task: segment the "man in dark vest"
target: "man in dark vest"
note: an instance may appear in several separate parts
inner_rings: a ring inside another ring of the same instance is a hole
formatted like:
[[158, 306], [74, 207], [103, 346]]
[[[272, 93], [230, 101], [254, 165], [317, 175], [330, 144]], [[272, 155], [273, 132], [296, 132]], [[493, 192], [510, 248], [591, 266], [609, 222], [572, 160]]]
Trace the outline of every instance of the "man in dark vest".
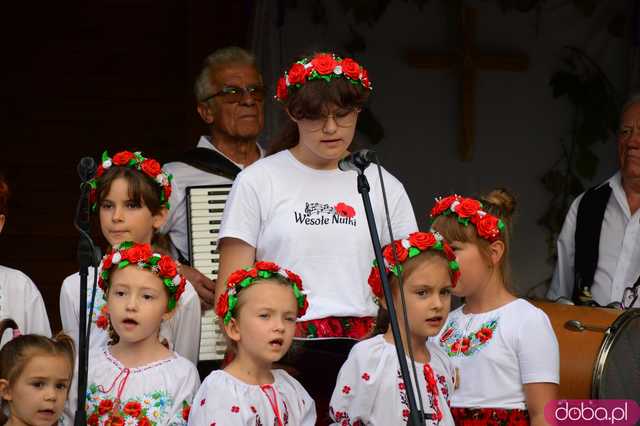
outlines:
[[617, 140], [620, 171], [605, 182], [584, 192], [573, 202], [567, 215], [557, 243], [558, 261], [547, 297], [553, 301], [560, 297], [571, 298], [575, 303], [606, 305], [620, 303], [626, 308], [640, 305], [637, 295], [640, 272], [640, 93], [635, 95], [623, 106]]
[[[254, 56], [240, 47], [228, 47], [216, 51], [206, 57], [194, 85], [198, 114], [209, 127], [209, 135], [201, 136], [196, 148], [186, 152], [180, 160], [164, 165], [165, 170], [173, 175], [169, 217], [161, 232], [168, 235], [175, 255], [188, 262], [188, 250], [186, 196], [185, 188], [190, 186], [227, 184], [231, 183], [239, 171], [263, 156], [263, 151], [256, 142], [263, 127], [263, 104], [265, 92], [261, 76], [257, 69]], [[183, 265], [181, 271], [194, 286], [200, 298], [203, 310], [212, 308], [215, 284], [202, 274], [193, 268]]]

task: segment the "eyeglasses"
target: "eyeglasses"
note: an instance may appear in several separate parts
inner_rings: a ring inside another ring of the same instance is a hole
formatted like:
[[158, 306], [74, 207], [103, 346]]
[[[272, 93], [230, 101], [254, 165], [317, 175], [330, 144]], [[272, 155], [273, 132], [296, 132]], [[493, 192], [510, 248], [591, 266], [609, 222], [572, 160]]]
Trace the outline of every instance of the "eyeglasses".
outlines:
[[303, 130], [311, 132], [318, 131], [324, 128], [329, 118], [332, 118], [336, 126], [344, 128], [353, 126], [356, 122], [360, 109], [352, 109], [348, 110], [340, 110], [333, 112], [335, 113], [325, 115], [318, 118], [307, 118], [299, 119], [298, 123]]
[[209, 96], [202, 100], [201, 102], [206, 102], [215, 97], [220, 97], [224, 103], [237, 103], [242, 101], [247, 93], [254, 101], [262, 101], [264, 98], [265, 90], [263, 86], [255, 85], [257, 86], [248, 86], [244, 88], [233, 86], [224, 86], [220, 91]]

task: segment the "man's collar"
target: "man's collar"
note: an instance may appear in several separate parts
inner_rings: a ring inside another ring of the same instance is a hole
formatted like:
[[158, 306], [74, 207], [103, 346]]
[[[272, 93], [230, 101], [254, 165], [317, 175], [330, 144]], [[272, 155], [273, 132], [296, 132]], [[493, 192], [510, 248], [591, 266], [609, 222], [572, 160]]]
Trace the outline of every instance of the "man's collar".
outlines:
[[[220, 150], [215, 147], [211, 140], [210, 136], [202, 135], [199, 140], [197, 146], [199, 148], [204, 148], [213, 150], [217, 152], [239, 167], [239, 168], [243, 169], [244, 167], [243, 165], [235, 162], [231, 159], [224, 153]], [[256, 141], [256, 145], [258, 149], [260, 154], [260, 158], [263, 158], [265, 156], [265, 152], [263, 148]]]

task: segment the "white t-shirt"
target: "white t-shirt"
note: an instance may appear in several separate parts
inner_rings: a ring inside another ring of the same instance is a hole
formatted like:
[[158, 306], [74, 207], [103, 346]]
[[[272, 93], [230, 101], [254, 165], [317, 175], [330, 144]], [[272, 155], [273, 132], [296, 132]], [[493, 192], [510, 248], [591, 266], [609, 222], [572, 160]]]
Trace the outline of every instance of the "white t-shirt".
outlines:
[[[105, 410], [119, 395], [120, 405], [116, 415], [122, 417], [125, 425], [149, 424], [172, 426], [187, 425], [187, 417], [195, 394], [200, 384], [198, 373], [193, 363], [175, 353], [169, 358], [136, 368], [126, 368], [105, 348], [92, 350], [90, 354], [86, 407], [88, 425], [103, 425], [111, 414], [111, 410]], [[145, 416], [149, 423], [139, 423]]]
[[559, 383], [559, 352], [558, 343], [547, 314], [524, 299], [517, 299], [494, 310], [479, 314], [463, 314], [464, 305], [449, 314], [447, 321], [436, 340], [440, 346], [449, 356], [455, 367], [459, 369], [459, 387], [452, 396], [451, 407], [526, 409], [524, 390], [522, 385], [530, 383]]
[[[258, 161], [238, 175], [226, 205], [219, 238], [232, 237], [242, 240], [256, 248], [256, 259], [273, 261], [299, 274], [308, 293], [309, 309], [302, 320], [308, 320], [336, 316], [374, 316], [378, 312], [367, 282], [373, 256], [373, 251], [362, 199], [356, 188], [356, 171], [345, 172], [338, 170], [318, 170], [308, 167], [297, 160], [288, 149]], [[394, 239], [402, 238], [418, 229], [411, 204], [402, 184], [383, 169]], [[391, 242], [387, 229], [378, 172], [372, 165], [365, 172], [371, 187], [370, 195], [379, 236], [383, 245]]]
[[[603, 219], [598, 247], [598, 259], [591, 291], [594, 301], [603, 306], [613, 302], [618, 302], [622, 300], [624, 290], [635, 282], [640, 274], [640, 209], [631, 215], [626, 195], [622, 186], [620, 171], [603, 183], [611, 186], [612, 192], [607, 204]], [[575, 236], [578, 207], [584, 193], [574, 200], [567, 214], [557, 242], [558, 259], [547, 298], [554, 300], [560, 297], [572, 298], [574, 288]], [[640, 299], [633, 305], [640, 308]]]
[[[0, 266], [0, 319], [12, 318], [18, 326], [21, 334], [38, 334], [51, 337], [51, 329], [43, 299], [38, 289], [28, 276], [20, 271], [10, 268], [4, 266]], [[1, 339], [0, 348], [13, 337], [10, 330], [7, 330]]]
[[279, 425], [275, 412], [276, 406], [282, 425], [299, 426], [314, 426], [316, 421], [316, 411], [314, 401], [299, 382], [283, 370], [271, 370], [275, 381], [269, 385], [251, 385], [241, 381], [222, 370], [216, 370], [209, 374], [195, 396], [193, 406], [189, 419], [189, 425], [197, 426], [206, 425], [234, 426]]
[[[340, 370], [330, 404], [330, 414], [334, 425], [353, 425], [358, 420], [364, 425], [381, 426], [402, 425], [407, 422], [409, 406], [395, 346], [385, 341], [383, 335], [379, 335], [355, 344]], [[443, 416], [441, 421], [427, 420], [426, 425], [453, 425], [454, 423], [449, 407], [449, 401], [453, 388], [454, 369], [448, 357], [434, 343], [426, 342], [431, 358], [430, 364], [438, 389], [437, 402]], [[419, 391], [423, 402], [425, 414], [434, 414], [434, 397], [428, 390], [424, 372], [424, 364], [415, 362], [418, 384], [413, 381], [417, 404]]]
[[[170, 348], [194, 363], [198, 362], [200, 339], [201, 306], [197, 293], [188, 281], [185, 290], [180, 299], [176, 308], [177, 310], [171, 319], [162, 323], [160, 331], [160, 338], [167, 340]], [[74, 340], [78, 344], [79, 331], [80, 287], [80, 276], [78, 272], [67, 277], [63, 282], [60, 293], [60, 312], [63, 328]], [[106, 315], [106, 302], [103, 291], [97, 285], [91, 329], [90, 348], [104, 348], [109, 341], [108, 330], [108, 323]], [[87, 304], [87, 316], [89, 313], [92, 293], [93, 277], [93, 268], [90, 267], [88, 277]]]
[[[229, 184], [233, 182], [230, 179], [200, 170], [182, 162], [171, 162], [164, 165], [163, 169], [167, 172], [173, 175], [172, 184], [172, 192], [169, 200], [171, 208], [169, 212], [167, 221], [160, 230], [160, 233], [168, 235], [172, 243], [174, 251], [174, 256], [177, 256], [176, 249], [179, 251], [183, 258], [188, 259], [188, 249], [186, 197], [186, 188], [191, 186], [214, 185]], [[215, 148], [208, 136], [201, 136], [196, 147], [210, 149], [216, 151], [224, 156], [222, 152]], [[262, 158], [264, 154], [262, 148], [257, 144]], [[241, 169], [244, 169], [243, 165], [236, 163], [229, 159]]]

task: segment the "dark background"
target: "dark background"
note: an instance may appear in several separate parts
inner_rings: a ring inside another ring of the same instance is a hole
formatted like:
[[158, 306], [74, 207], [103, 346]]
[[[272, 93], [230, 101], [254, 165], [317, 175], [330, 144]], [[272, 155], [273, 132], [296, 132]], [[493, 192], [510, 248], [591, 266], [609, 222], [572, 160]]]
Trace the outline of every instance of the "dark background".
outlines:
[[106, 148], [111, 154], [123, 149], [140, 150], [165, 162], [195, 143], [204, 130], [196, 114], [192, 91], [192, 83], [204, 57], [217, 48], [233, 44], [243, 46], [249, 39], [252, 5], [250, 1], [114, 0], [83, 2], [24, 2], [20, 4], [3, 5], [0, 21], [3, 57], [0, 110], [3, 124], [0, 145], [0, 170], [6, 177], [12, 191], [7, 222], [0, 238], [0, 264], [21, 270], [30, 276], [42, 293], [54, 332], [60, 329], [59, 306], [59, 288], [64, 278], [77, 270], [76, 259], [77, 233], [72, 225], [79, 186], [76, 166], [79, 158], [89, 155], [96, 157]]

